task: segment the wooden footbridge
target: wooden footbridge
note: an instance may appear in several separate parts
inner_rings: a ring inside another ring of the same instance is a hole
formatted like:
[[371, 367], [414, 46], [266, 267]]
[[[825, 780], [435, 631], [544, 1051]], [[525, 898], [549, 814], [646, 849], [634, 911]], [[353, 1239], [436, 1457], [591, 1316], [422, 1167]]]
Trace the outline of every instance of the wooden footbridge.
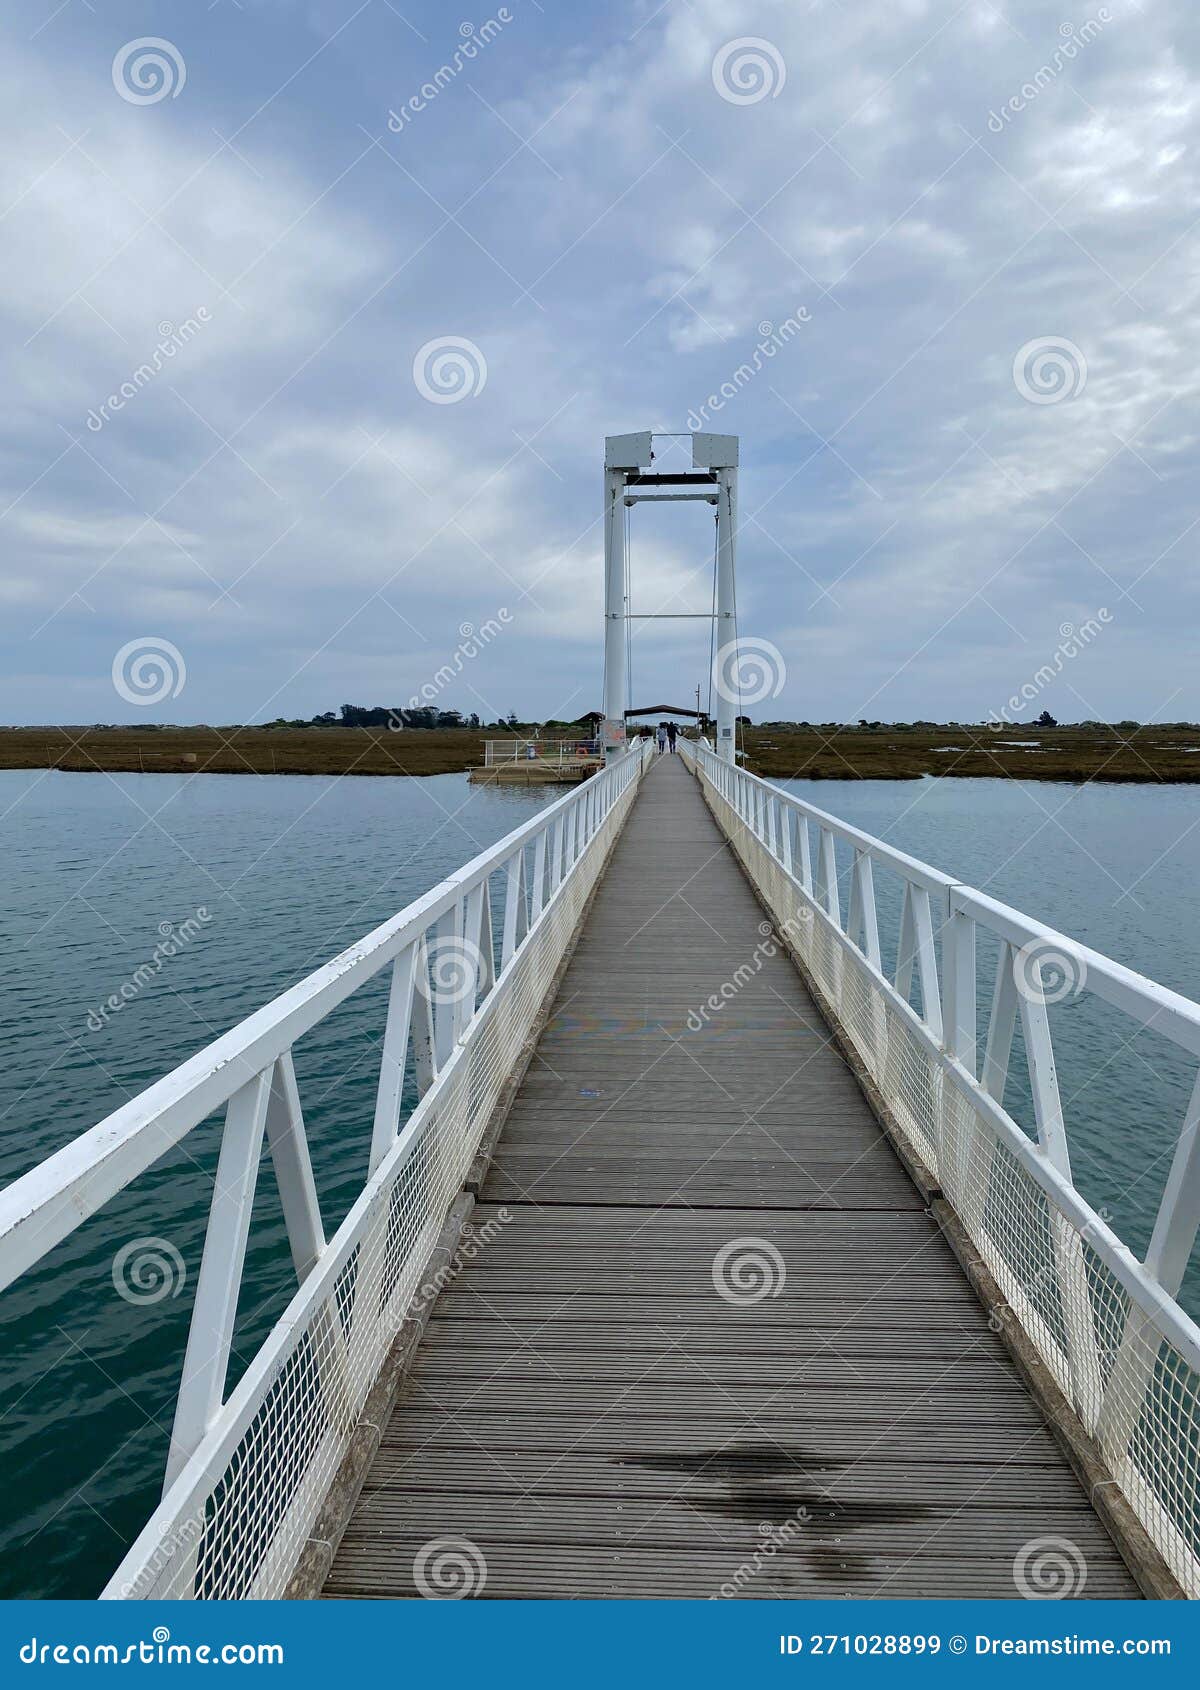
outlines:
[[[1200, 1006], [744, 770], [734, 749], [741, 651], [733, 616], [737, 441], [696, 434], [690, 471], [661, 474], [647, 433], [606, 443], [605, 764], [444, 881], [0, 1193], [0, 1290], [35, 1265], [214, 1114], [225, 1117], [203, 1253], [187, 1270], [194, 1297], [161, 1501], [103, 1590], [113, 1598], [432, 1597], [1193, 1597], [1200, 1593], [1200, 1330], [1178, 1301], [1200, 1213]], [[681, 741], [678, 757], [624, 741], [627, 593], [624, 509], [663, 496], [715, 505], [716, 741]], [[1134, 1253], [1073, 1181], [1071, 1099], [1060, 1094], [1053, 1049], [1060, 1004], [1085, 993], [1102, 1002], [1119, 1036], [1095, 1056], [1097, 1073], [1149, 1029], [1190, 1077], [1171, 1154], [1142, 1170], [1162, 1194], [1148, 1249]], [[330, 1232], [313, 1168], [292, 1050], [362, 987], [387, 981], [370, 1149], [356, 1201]], [[230, 1359], [260, 1176], [274, 1182], [286, 1227], [295, 1295], [235, 1378]]]
[[[1052, 1535], [1077, 1545], [1094, 1596], [1134, 1596], [1136, 1587], [911, 1179], [906, 1174], [789, 956], [764, 942], [771, 926], [680, 757], [652, 761], [496, 1146], [471, 1219], [495, 1237], [439, 1296], [324, 1587], [333, 1596], [413, 1596], [422, 1544], [455, 1535], [479, 1547], [494, 1597], [708, 1597], [727, 1587], [762, 1597], [1014, 1595], [1013, 1563], [1025, 1542]], [[696, 1029], [697, 1009], [735, 977], [737, 990]]]

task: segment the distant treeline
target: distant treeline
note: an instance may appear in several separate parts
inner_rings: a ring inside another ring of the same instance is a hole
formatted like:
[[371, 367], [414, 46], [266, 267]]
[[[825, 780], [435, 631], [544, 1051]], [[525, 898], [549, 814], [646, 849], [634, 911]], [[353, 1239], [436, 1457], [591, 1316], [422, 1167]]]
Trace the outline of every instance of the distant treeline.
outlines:
[[369, 707], [343, 703], [338, 713], [330, 711], [314, 717], [308, 725], [319, 726], [403, 728], [410, 729], [478, 729], [482, 724], [476, 712], [466, 716], [458, 710], [440, 710], [432, 706], [412, 708], [375, 706]]
[[[367, 707], [344, 703], [338, 712], [326, 712], [296, 726], [380, 727], [425, 730], [476, 730], [486, 727], [504, 730], [514, 730], [534, 725], [520, 722], [513, 711], [506, 717], [485, 723], [477, 712], [466, 715], [455, 709], [438, 709], [432, 706], [410, 707]], [[592, 727], [599, 714], [594, 712], [577, 719], [535, 724], [539, 727], [584, 728]]]

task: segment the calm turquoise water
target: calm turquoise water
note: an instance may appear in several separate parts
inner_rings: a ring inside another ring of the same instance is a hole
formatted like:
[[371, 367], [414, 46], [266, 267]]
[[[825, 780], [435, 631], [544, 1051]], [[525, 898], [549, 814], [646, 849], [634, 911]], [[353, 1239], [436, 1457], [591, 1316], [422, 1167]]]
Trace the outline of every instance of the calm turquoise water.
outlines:
[[[117, 776], [0, 772], [0, 850], [9, 869], [0, 898], [0, 1182], [7, 1183], [500, 837], [548, 800], [544, 791], [468, 787], [465, 775], [421, 779]], [[3, 1296], [5, 1362], [0, 1383], [0, 1464], [7, 1480], [0, 1515], [0, 1595], [90, 1596], [100, 1589], [157, 1500], [216, 1157], [216, 1122], [205, 1124]], [[327, 1233], [344, 1215], [364, 1180], [387, 989], [383, 976], [353, 997], [296, 1048], [295, 1059]], [[271, 1177], [260, 1180], [231, 1378], [234, 1382], [293, 1289]], [[182, 1253], [189, 1277], [179, 1297], [134, 1306], [115, 1294], [113, 1256], [123, 1243], [148, 1236], [166, 1238]], [[180, 928], [190, 917], [197, 929], [150, 983], [114, 1015], [96, 1013], [162, 942], [161, 923]]]
[[[524, 819], [546, 796], [519, 790], [469, 789], [462, 775], [420, 780], [0, 774], [0, 843], [9, 871], [0, 899], [0, 1182], [14, 1178]], [[5, 1364], [0, 1387], [0, 1458], [8, 1481], [0, 1521], [0, 1595], [95, 1595], [152, 1508], [164, 1458], [216, 1153], [216, 1123], [206, 1124], [4, 1296]], [[1200, 794], [1190, 788], [1085, 788], [1001, 782], [838, 783], [792, 783], [797, 793], [1191, 996], [1200, 996]], [[1132, 1245], [1144, 1247], [1190, 1078], [1172, 1052], [1081, 998], [1052, 1011], [1077, 1179]], [[327, 1230], [342, 1217], [364, 1177], [384, 1003], [382, 981], [360, 993], [298, 1046], [296, 1060]], [[261, 1182], [231, 1377], [235, 1379], [288, 1297], [286, 1254], [269, 1175]], [[113, 1255], [125, 1242], [150, 1235], [171, 1239], [189, 1267], [181, 1296], [134, 1306], [114, 1292]], [[178, 928], [191, 917], [197, 930], [147, 987], [107, 1018], [95, 1013], [153, 954], [163, 922]], [[879, 877], [884, 945], [894, 944], [895, 904]], [[1013, 1099], [1024, 1109], [1018, 1064]]]

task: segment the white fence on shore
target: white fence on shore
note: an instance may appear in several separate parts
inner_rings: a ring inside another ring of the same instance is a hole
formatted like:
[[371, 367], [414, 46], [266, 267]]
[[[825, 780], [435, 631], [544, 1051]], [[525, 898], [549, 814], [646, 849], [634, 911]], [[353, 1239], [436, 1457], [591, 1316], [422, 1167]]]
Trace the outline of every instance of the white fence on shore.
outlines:
[[524, 738], [485, 741], [485, 767], [522, 762], [555, 763], [576, 762], [591, 758], [598, 758], [600, 754], [599, 741], [585, 736], [573, 740]]

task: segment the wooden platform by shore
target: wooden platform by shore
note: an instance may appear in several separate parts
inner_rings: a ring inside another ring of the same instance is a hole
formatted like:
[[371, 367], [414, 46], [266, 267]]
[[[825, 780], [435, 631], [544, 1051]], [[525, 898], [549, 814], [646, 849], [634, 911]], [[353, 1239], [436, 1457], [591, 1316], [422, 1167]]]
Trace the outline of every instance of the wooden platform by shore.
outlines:
[[537, 786], [544, 785], [575, 785], [590, 777], [602, 766], [599, 759], [590, 758], [560, 762], [545, 762], [533, 760], [516, 760], [497, 764], [473, 766], [469, 771], [469, 780], [474, 784]]

